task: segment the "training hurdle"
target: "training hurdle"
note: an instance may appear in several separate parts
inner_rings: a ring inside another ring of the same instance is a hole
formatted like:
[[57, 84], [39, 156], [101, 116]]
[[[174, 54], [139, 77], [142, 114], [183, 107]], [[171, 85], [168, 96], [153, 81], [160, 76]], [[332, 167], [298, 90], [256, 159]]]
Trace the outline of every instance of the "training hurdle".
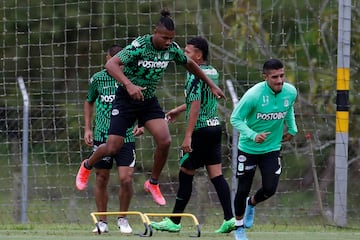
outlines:
[[148, 231], [150, 222], [147, 216], [146, 217], [143, 213], [136, 211], [125, 211], [123, 212], [91, 212], [90, 214], [98, 231], [98, 234], [101, 234], [100, 227], [99, 229], [98, 222], [99, 222], [97, 216], [102, 215], [139, 215], [143, 223], [145, 228], [144, 233], [140, 234], [142, 233], [137, 234], [140, 236], [147, 236]]
[[195, 215], [188, 213], [143, 213], [143, 214], [146, 218], [147, 224], [148, 222], [149, 236], [152, 236], [153, 231], [152, 230], [151, 223], [149, 217], [188, 217], [192, 218], [195, 226], [196, 226], [197, 230], [197, 235], [192, 235], [189, 237], [200, 237], [201, 235], [200, 226], [198, 220]]

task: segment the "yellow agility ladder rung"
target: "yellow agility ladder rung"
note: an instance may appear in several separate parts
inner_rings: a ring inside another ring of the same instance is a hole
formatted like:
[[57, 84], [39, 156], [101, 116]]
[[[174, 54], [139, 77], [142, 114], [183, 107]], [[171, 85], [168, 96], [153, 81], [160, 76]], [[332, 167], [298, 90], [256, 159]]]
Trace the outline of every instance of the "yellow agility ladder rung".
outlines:
[[142, 213], [137, 211], [126, 211], [122, 212], [91, 212], [90, 214], [98, 231], [98, 234], [102, 234], [98, 225], [98, 221], [97, 216], [102, 215], [139, 215], [143, 223], [145, 228], [144, 233], [137, 234], [140, 236], [146, 236], [146, 235], [148, 232], [149, 221], [147, 217]]

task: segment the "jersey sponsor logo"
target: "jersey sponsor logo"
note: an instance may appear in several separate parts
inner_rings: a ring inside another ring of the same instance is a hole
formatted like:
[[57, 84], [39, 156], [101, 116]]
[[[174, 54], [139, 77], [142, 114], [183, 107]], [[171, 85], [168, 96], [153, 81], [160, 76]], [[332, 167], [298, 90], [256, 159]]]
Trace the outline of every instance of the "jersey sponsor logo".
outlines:
[[115, 99], [115, 95], [101, 95], [100, 98], [101, 98], [101, 102], [108, 103], [112, 103]]
[[220, 125], [220, 121], [216, 118], [212, 118], [214, 119], [208, 119], [206, 120], [207, 126], [216, 126]]
[[146, 68], [163, 68], [163, 69], [167, 68], [169, 61], [151, 61], [143, 60], [139, 60], [138, 62], [138, 66], [140, 66]]
[[280, 120], [285, 118], [286, 116], [286, 112], [275, 112], [271, 113], [257, 113], [256, 118], [262, 120]]

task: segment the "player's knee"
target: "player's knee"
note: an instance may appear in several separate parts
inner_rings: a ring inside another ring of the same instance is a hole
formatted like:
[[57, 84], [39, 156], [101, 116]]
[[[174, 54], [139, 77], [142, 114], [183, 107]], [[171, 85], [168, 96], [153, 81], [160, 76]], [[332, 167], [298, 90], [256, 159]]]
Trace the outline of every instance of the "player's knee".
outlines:
[[109, 177], [107, 175], [103, 174], [96, 174], [96, 185], [100, 187], [106, 187], [108, 183]]
[[264, 194], [264, 196], [266, 199], [269, 198], [275, 194], [276, 190], [276, 186], [267, 186], [269, 187], [265, 187], [263, 188]]
[[107, 151], [108, 155], [114, 155], [121, 149], [122, 145], [123, 144], [108, 142], [107, 145]]
[[133, 180], [131, 176], [123, 176], [125, 177], [120, 177], [120, 187], [123, 188], [129, 189], [132, 188]]
[[158, 146], [160, 147], [158, 148], [166, 149], [170, 148], [172, 140], [170, 135], [169, 137], [164, 138], [160, 141]]

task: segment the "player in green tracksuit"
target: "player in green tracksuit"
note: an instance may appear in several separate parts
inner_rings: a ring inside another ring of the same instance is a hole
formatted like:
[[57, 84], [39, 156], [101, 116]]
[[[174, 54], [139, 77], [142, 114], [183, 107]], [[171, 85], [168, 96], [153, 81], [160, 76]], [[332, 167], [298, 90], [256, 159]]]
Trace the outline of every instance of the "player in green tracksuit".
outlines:
[[[292, 85], [285, 82], [285, 72], [283, 64], [278, 59], [270, 59], [264, 63], [263, 70], [263, 76], [265, 81], [258, 83], [249, 89], [242, 97], [232, 113], [231, 118], [231, 125], [238, 130], [240, 134], [238, 146], [238, 152], [236, 176], [238, 179], [238, 187], [234, 202], [236, 220], [235, 225], [237, 229], [235, 232], [235, 239], [240, 240], [246, 240], [245, 228], [249, 228], [252, 226], [254, 217], [254, 206], [275, 194], [277, 187], [281, 171], [280, 151], [282, 142], [290, 140], [297, 132], [294, 111], [294, 105], [297, 95], [297, 89]], [[262, 178], [262, 186], [257, 191], [254, 196], [248, 197], [251, 187], [255, 171], [258, 166], [260, 170]]]

